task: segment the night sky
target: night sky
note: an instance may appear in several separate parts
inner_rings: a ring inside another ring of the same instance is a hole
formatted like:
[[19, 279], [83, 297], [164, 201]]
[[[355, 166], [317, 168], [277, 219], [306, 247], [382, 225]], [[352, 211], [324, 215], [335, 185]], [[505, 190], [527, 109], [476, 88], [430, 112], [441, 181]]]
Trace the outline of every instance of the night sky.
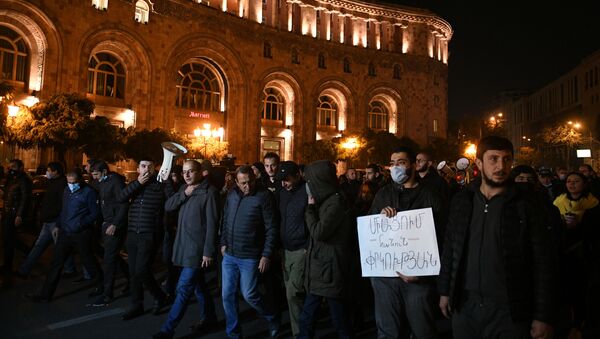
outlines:
[[495, 99], [500, 91], [509, 89], [526, 90], [533, 90], [555, 79], [578, 64], [584, 57], [600, 49], [600, 5], [595, 0], [583, 1], [541, 1], [529, 0], [513, 1], [393, 0], [372, 2], [383, 2], [429, 9], [449, 22], [454, 32], [450, 43], [449, 76], [449, 118], [460, 118], [480, 115], [485, 111], [494, 107]]

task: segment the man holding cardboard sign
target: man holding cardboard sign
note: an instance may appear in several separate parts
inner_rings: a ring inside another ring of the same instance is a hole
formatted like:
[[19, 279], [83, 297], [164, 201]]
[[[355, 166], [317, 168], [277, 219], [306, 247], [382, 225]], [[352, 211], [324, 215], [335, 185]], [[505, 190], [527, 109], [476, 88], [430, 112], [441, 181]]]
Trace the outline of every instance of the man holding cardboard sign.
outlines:
[[[394, 231], [394, 237], [386, 236], [380, 239], [380, 247], [388, 246], [397, 248], [407, 246], [415, 239], [411, 236], [405, 236], [404, 232], [414, 228], [421, 227], [428, 222], [430, 227], [432, 214], [435, 226], [445, 225], [445, 209], [442, 200], [438, 194], [419, 184], [415, 177], [416, 155], [410, 148], [402, 147], [395, 150], [391, 156], [390, 167], [392, 182], [378, 191], [370, 210], [370, 214], [384, 214], [386, 218], [373, 219], [372, 229], [384, 232]], [[378, 338], [408, 338], [412, 332], [416, 338], [437, 338], [435, 323], [435, 277], [414, 276], [400, 264], [404, 261], [402, 252], [399, 258], [391, 258], [386, 268], [394, 268], [395, 277], [386, 277], [385, 274], [371, 278], [375, 302], [375, 315], [378, 333]], [[430, 258], [428, 265], [432, 266], [436, 262], [426, 252], [438, 254], [438, 248], [426, 248], [422, 254]], [[440, 237], [442, 233], [440, 229], [431, 232], [431, 244], [437, 244], [435, 236]], [[414, 211], [397, 217], [398, 212], [427, 208], [431, 210]], [[418, 256], [422, 260], [423, 256], [410, 252], [416, 262]], [[384, 253], [383, 263], [385, 264], [388, 253]], [[421, 262], [421, 267], [425, 267], [425, 262]], [[369, 263], [363, 262], [363, 267]]]

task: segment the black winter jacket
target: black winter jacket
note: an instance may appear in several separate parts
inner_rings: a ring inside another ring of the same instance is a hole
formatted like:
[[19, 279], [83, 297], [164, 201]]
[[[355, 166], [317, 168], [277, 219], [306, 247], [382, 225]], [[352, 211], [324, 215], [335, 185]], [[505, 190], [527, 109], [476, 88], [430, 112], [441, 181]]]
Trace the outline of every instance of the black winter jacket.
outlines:
[[24, 173], [19, 173], [14, 177], [9, 177], [6, 183], [4, 193], [4, 210], [9, 211], [20, 217], [25, 218], [27, 215], [31, 200], [32, 192], [32, 182], [28, 175]]
[[154, 178], [149, 180], [146, 184], [142, 185], [136, 180], [127, 185], [120, 193], [117, 202], [122, 203], [130, 202], [128, 216], [128, 231], [138, 233], [150, 233], [159, 232], [162, 226], [165, 202], [173, 193], [172, 186], [168, 183], [160, 183]]
[[55, 222], [60, 214], [62, 206], [63, 193], [67, 185], [67, 181], [65, 175], [60, 175], [59, 177], [53, 178], [48, 180], [47, 189], [43, 196], [40, 209], [40, 218], [42, 222]]
[[97, 185], [102, 213], [103, 221], [103, 225], [115, 225], [118, 231], [125, 230], [127, 223], [127, 216], [128, 204], [125, 202], [119, 202], [117, 199], [125, 186], [124, 177], [116, 173], [109, 173], [107, 178], [97, 183]]
[[305, 212], [307, 205], [307, 196], [305, 183], [302, 179], [291, 191], [284, 189], [280, 189], [278, 202], [280, 219], [280, 231], [282, 246], [285, 250], [293, 251], [308, 247], [308, 234], [305, 221]]
[[243, 196], [242, 192], [236, 187], [229, 190], [225, 203], [222, 221], [221, 236], [221, 246], [226, 246], [226, 253], [238, 258], [249, 259], [258, 259], [261, 257], [270, 257], [274, 250], [276, 240], [278, 236], [278, 226], [275, 213], [274, 198], [271, 192], [259, 187], [255, 187], [254, 191], [247, 196]]
[[[506, 201], [502, 211], [501, 234], [502, 258], [506, 276], [506, 285], [511, 316], [514, 321], [526, 321], [537, 320], [551, 324], [555, 319], [557, 292], [557, 253], [553, 239], [551, 223], [545, 213], [540, 201], [533, 196], [520, 193], [512, 184], [506, 193]], [[464, 299], [463, 290], [470, 225], [475, 191], [479, 189], [481, 181], [477, 180], [467, 188], [456, 195], [452, 202], [447, 226], [438, 285], [440, 295], [449, 297], [451, 306], [455, 309], [459, 309]]]

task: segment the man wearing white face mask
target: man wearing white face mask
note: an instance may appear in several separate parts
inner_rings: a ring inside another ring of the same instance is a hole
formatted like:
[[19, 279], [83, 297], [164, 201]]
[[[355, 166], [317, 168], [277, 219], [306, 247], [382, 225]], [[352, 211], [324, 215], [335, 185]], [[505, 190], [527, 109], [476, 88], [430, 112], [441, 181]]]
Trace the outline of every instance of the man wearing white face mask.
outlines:
[[[409, 338], [412, 334], [414, 338], [437, 338], [437, 331], [435, 325], [435, 277], [408, 277], [397, 272], [398, 278], [371, 278], [375, 302], [375, 316], [378, 333], [378, 338]], [[446, 207], [439, 194], [418, 183], [415, 176], [416, 155], [409, 147], [400, 147], [393, 152], [390, 159], [390, 169], [392, 182], [380, 189], [376, 195], [370, 210], [370, 214], [384, 214], [389, 217], [395, 216], [397, 212], [432, 207], [439, 245], [441, 243], [441, 226], [445, 224], [446, 214]]]
[[91, 245], [92, 233], [92, 227], [100, 212], [95, 191], [83, 181], [81, 172], [73, 170], [67, 174], [68, 187], [64, 191], [62, 208], [54, 229], [52, 233], [57, 239], [51, 266], [43, 286], [39, 294], [28, 294], [24, 296], [34, 302], [49, 302], [56, 290], [62, 269], [67, 258], [71, 253], [73, 249], [77, 250], [85, 267], [98, 282], [102, 283], [102, 272], [98, 263], [92, 253]]

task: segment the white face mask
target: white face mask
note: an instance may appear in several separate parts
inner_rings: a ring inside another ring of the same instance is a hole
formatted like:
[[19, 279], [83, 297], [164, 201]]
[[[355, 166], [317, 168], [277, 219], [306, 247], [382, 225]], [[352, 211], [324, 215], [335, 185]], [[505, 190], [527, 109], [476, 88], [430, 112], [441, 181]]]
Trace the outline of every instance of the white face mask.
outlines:
[[46, 176], [47, 179], [52, 179], [55, 177], [48, 171], [47, 171], [45, 176]]
[[393, 166], [390, 168], [391, 176], [392, 180], [396, 183], [398, 184], [402, 184], [406, 182], [407, 181], [409, 177], [406, 172], [406, 167], [404, 166]]

